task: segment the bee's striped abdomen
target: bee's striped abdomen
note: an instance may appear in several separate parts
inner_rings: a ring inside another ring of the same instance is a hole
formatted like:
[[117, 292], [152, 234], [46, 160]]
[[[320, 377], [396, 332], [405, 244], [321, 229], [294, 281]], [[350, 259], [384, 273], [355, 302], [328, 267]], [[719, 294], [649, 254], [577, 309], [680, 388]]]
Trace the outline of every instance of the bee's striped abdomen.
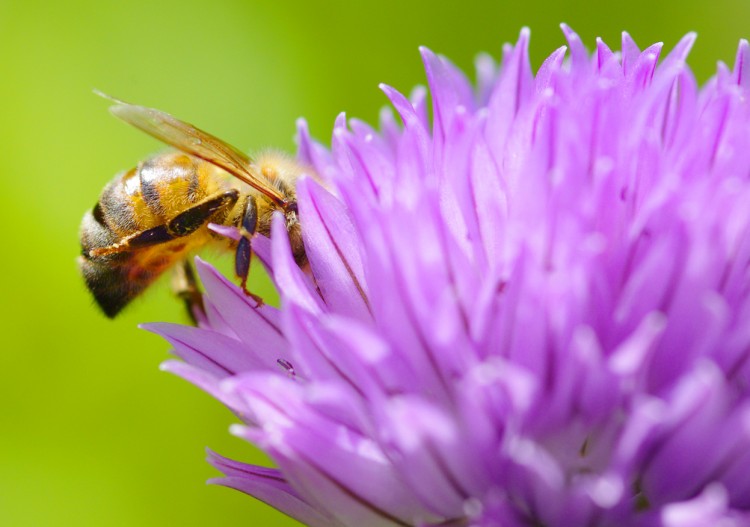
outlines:
[[[143, 234], [167, 227], [172, 221], [179, 228], [186, 211], [222, 188], [217, 181], [215, 168], [200, 159], [177, 152], [160, 155], [141, 163], [138, 167], [118, 175], [105, 187], [97, 204], [84, 217], [81, 229], [82, 256], [79, 265], [87, 286], [107, 316], [113, 317], [146, 288], [167, 268], [183, 258], [188, 251], [205, 243], [204, 237], [188, 236], [172, 241], [173, 236], [167, 236], [162, 240], [151, 240], [145, 248], [140, 242]], [[121, 246], [116, 252], [100, 254], [117, 245]]]

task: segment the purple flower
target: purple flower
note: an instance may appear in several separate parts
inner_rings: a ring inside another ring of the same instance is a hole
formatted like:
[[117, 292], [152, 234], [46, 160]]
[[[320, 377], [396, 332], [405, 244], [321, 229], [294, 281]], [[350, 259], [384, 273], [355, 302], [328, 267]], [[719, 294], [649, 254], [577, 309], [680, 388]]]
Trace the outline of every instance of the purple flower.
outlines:
[[217, 482], [257, 497], [310, 526], [663, 526], [750, 525], [750, 84], [748, 43], [741, 41], [733, 70], [720, 63], [716, 76], [700, 89], [685, 61], [696, 35], [688, 34], [662, 59], [660, 43], [641, 51], [626, 33], [619, 54], [599, 40], [591, 56], [573, 31], [562, 26], [569, 45], [552, 53], [534, 76], [528, 58], [529, 31], [523, 30], [516, 45], [504, 47], [501, 67], [481, 56], [476, 88], [448, 60], [422, 49], [432, 102], [430, 121], [425, 90], [417, 89], [409, 100], [389, 86], [382, 86], [403, 125], [384, 111], [378, 132], [359, 120], [337, 119], [330, 151], [310, 139], [304, 121], [299, 124], [299, 158], [318, 174], [298, 182], [299, 210], [310, 267], [306, 273], [293, 262], [282, 218], [275, 218], [271, 237], [253, 240], [257, 256], [270, 270], [282, 299], [281, 308], [258, 307], [233, 283], [199, 260], [199, 272], [206, 291], [206, 315], [199, 328], [157, 323], [147, 327], [167, 338], [182, 361], [168, 361], [164, 367], [197, 385], [231, 408], [242, 422], [231, 430], [266, 451], [279, 468], [252, 467], [211, 453], [208, 460], [226, 475]]

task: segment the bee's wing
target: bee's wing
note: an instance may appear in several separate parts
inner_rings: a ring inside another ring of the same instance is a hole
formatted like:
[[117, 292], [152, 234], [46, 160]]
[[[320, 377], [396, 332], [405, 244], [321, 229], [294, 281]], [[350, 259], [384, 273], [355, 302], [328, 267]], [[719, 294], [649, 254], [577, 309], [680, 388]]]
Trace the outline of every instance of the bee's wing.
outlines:
[[287, 202], [279, 191], [257, 176], [250, 170], [252, 159], [234, 147], [212, 135], [199, 129], [188, 123], [179, 120], [164, 112], [151, 108], [130, 104], [103, 94], [98, 93], [116, 103], [109, 109], [114, 115], [159, 140], [220, 167], [267, 196], [275, 202], [282, 205]]

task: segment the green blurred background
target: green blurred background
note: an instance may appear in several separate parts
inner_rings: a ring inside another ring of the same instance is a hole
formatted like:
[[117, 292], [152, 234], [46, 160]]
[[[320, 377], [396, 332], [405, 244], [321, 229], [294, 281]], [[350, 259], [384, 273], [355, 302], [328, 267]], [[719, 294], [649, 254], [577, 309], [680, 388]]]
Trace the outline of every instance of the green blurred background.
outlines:
[[619, 50], [620, 31], [627, 29], [642, 46], [663, 40], [669, 48], [689, 29], [700, 34], [690, 60], [700, 81], [708, 79], [718, 59], [732, 63], [738, 38], [750, 36], [750, 3], [745, 0], [622, 2], [615, 8], [599, 2], [451, 2], [388, 0], [361, 2], [243, 2], [230, 0], [153, 2], [74, 1], [62, 3], [0, 0], [0, 214], [4, 240], [0, 265], [2, 299], [0, 375], [0, 526], [116, 526], [295, 525], [292, 521], [249, 497], [221, 487], [206, 487], [203, 482], [217, 473], [203, 461], [205, 446], [241, 460], [266, 462], [261, 453], [226, 432], [233, 416], [218, 403], [190, 385], [156, 369], [169, 352], [167, 343], [135, 327], [140, 321], [183, 321], [182, 311], [163, 282], [114, 322], [106, 319], [95, 309], [77, 274], [78, 227], [82, 212], [93, 206], [103, 185], [116, 173], [161, 148], [159, 144], [108, 115], [106, 101], [92, 95], [92, 88], [173, 113], [245, 149], [273, 146], [292, 150], [295, 118], [306, 116], [314, 136], [327, 143], [338, 111], [373, 122], [385, 100], [376, 85], [384, 81], [404, 91], [425, 80], [416, 47], [425, 44], [470, 71], [476, 52], [487, 51], [499, 57], [502, 42], [514, 40], [523, 24], [531, 27], [533, 65], [564, 42], [557, 24], [567, 21], [591, 48], [597, 35]]

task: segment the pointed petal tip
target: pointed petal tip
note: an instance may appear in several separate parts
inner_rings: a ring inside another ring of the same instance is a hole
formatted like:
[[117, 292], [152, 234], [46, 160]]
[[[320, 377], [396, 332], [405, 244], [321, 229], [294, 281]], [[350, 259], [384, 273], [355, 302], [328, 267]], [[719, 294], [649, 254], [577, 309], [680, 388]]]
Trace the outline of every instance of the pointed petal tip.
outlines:
[[480, 66], [491, 67], [495, 65], [495, 61], [491, 54], [484, 52], [480, 52], [475, 56], [474, 63], [475, 65]]
[[161, 323], [149, 322], [151, 323], [142, 323], [137, 325], [137, 328], [143, 330], [153, 333], [158, 334], [158, 328]]
[[141, 329], [145, 329], [147, 331], [158, 334], [165, 337], [182, 337], [185, 333], [198, 329], [193, 326], [186, 326], [186, 325], [168, 322], [152, 322], [148, 323], [140, 324]]
[[520, 30], [518, 38], [514, 47], [523, 49], [527, 54], [530, 42], [530, 37], [531, 33], [528, 27], [525, 26]]
[[623, 55], [624, 62], [631, 61], [636, 61], [637, 56], [640, 52], [640, 49], [628, 31], [623, 31], [621, 35], [621, 48]]
[[394, 93], [400, 93], [396, 88], [388, 84], [384, 83], [380, 83], [378, 86], [381, 91], [390, 99]]
[[525, 47], [529, 43], [531, 34], [531, 29], [527, 26], [523, 26], [519, 32], [519, 36], [517, 41], [517, 45], [522, 43]]
[[378, 113], [379, 121], [381, 128], [381, 134], [383, 131], [384, 121], [389, 121], [387, 122], [393, 121], [393, 111], [391, 107], [387, 105], [383, 105], [380, 109]]
[[217, 274], [217, 273], [213, 266], [209, 263], [198, 256], [195, 256], [194, 261], [195, 266], [198, 274], [202, 283], [205, 283], [206, 279], [205, 280], [206, 275], [211, 274]]
[[194, 327], [176, 323], [166, 322], [149, 322], [139, 324], [138, 328], [163, 337], [181, 331], [186, 328], [196, 329]]
[[218, 234], [223, 237], [228, 238], [235, 241], [239, 241], [241, 237], [240, 233], [237, 227], [210, 223], [208, 226], [209, 230]]
[[559, 26], [566, 38], [570, 41], [570, 39], [579, 40], [580, 40], [579, 36], [578, 35], [568, 24], [564, 23], [560, 23], [560, 26]]
[[697, 39], [698, 37], [698, 33], [694, 31], [689, 31], [681, 40], [681, 42], [690, 43], [690, 44], [694, 43]]
[[311, 178], [310, 177], [307, 173], [302, 173], [298, 178], [296, 182], [296, 184], [298, 187], [302, 186], [306, 188], [306, 186]]
[[438, 60], [438, 55], [432, 51], [432, 50], [425, 46], [419, 46], [419, 51], [423, 62], [426, 68], [429, 70], [430, 64]]
[[[685, 61], [692, 48], [697, 37], [697, 33], [693, 32], [689, 32], [681, 38], [671, 51], [665, 62], [670, 60], [674, 62], [678, 61], [683, 62]], [[661, 43], [663, 47], [663, 43]]]
[[427, 96], [428, 92], [427, 87], [421, 84], [416, 84], [412, 89], [409, 96], [411, 101], [417, 100]]
[[750, 76], [747, 71], [750, 63], [750, 51], [747, 40], [743, 38], [739, 40], [735, 60], [733, 71], [733, 76], [736, 83], [745, 89], [750, 88]]
[[295, 120], [295, 124], [298, 129], [302, 129], [301, 128], [305, 129], [309, 128], [306, 120], [304, 117], [300, 116]]
[[237, 423], [229, 425], [229, 433], [235, 437], [244, 438], [248, 429], [247, 425], [235, 424]]
[[278, 211], [274, 211], [272, 216], [271, 233], [271, 237], [272, 241], [275, 237], [288, 237], [288, 232], [284, 218], [281, 212]]
[[181, 361], [174, 359], [164, 361], [159, 364], [159, 371], [175, 374], [179, 371], [179, 369], [186, 364]]
[[346, 130], [347, 126], [347, 123], [346, 112], [340, 112], [337, 116], [334, 123], [334, 130]]

